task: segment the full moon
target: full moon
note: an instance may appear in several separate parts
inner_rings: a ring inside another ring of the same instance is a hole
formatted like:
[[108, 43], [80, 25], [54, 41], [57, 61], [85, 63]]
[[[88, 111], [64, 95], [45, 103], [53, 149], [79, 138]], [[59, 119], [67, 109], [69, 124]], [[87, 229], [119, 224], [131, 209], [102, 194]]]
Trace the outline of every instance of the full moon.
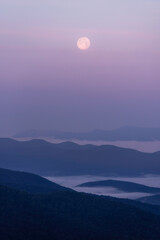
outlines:
[[80, 50], [86, 50], [90, 47], [90, 43], [91, 44], [89, 39], [86, 37], [81, 37], [83, 38], [79, 38], [77, 42], [77, 45]]

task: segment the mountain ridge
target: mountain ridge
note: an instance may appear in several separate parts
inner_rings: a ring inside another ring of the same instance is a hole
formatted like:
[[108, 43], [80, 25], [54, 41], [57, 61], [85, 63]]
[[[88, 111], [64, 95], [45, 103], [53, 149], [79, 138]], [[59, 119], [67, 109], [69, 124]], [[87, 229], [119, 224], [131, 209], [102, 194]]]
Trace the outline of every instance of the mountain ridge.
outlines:
[[0, 185], [2, 185], [10, 187], [18, 190], [25, 191], [31, 193], [35, 193], [37, 194], [44, 193], [42, 194], [49, 193], [56, 191], [73, 191], [72, 189], [66, 188], [48, 180], [46, 178], [42, 178], [41, 176], [34, 174], [26, 172], [15, 171], [11, 170], [5, 169], [0, 168]]
[[37, 130], [35, 129], [31, 130], [27, 130], [13, 135], [14, 138], [24, 138], [28, 137], [32, 138], [45, 137], [49, 137], [53, 139], [70, 140], [76, 139], [77, 140], [85, 140], [96, 141], [100, 140], [105, 141], [149, 141], [160, 140], [160, 128], [152, 128], [142, 127], [128, 126], [124, 126], [122, 127], [110, 130], [101, 130], [99, 129], [87, 132], [66, 132], [55, 130]]
[[112, 240], [116, 239], [123, 240], [159, 240], [160, 234], [159, 223], [160, 225], [160, 216], [154, 214], [143, 210], [135, 206], [129, 205], [123, 202], [114, 201], [114, 200], [83, 193], [71, 192], [56, 192], [48, 194], [32, 194], [20, 191], [4, 186], [0, 186], [0, 235], [3, 240], [10, 240], [19, 239], [30, 240], [36, 239], [43, 240], [41, 239], [52, 240], [50, 239], [60, 240], [64, 239], [67, 240], [74, 239], [78, 240], [82, 239], [87, 240], [103, 240], [108, 239]]
[[25, 141], [19, 141], [1, 138], [0, 139], [0, 167], [8, 169], [25, 171], [35, 173], [43, 176], [64, 175], [111, 175], [119, 175], [132, 176], [148, 174], [160, 174], [160, 152], [150, 153], [146, 153], [131, 149], [122, 148], [111, 145], [93, 146], [95, 145], [81, 145], [69, 143], [55, 144], [39, 140]]
[[115, 180], [110, 179], [106, 180], [98, 181], [86, 182], [82, 184], [77, 185], [76, 187], [113, 187], [121, 191], [126, 192], [136, 192], [153, 193], [160, 193], [160, 188], [146, 186], [146, 185], [136, 183], [127, 181]]

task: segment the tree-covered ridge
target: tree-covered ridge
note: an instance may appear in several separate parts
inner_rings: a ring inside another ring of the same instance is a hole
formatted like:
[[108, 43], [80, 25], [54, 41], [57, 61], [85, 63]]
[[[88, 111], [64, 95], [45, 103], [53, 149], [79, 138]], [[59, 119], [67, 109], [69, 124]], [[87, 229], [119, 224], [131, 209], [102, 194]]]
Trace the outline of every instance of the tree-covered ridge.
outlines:
[[40, 176], [30, 173], [15, 171], [4, 169], [0, 168], [0, 184], [14, 188], [18, 190], [20, 190], [32, 193], [47, 193], [57, 191], [72, 191], [72, 190], [61, 186], [46, 179]]
[[113, 240], [117, 239], [121, 240], [159, 240], [160, 236], [160, 230], [159, 226], [160, 222], [160, 217], [144, 211], [133, 206], [118, 202], [94, 195], [74, 192], [57, 192], [39, 195], [39, 194], [34, 195], [9, 188], [4, 186], [0, 186], [0, 231], [1, 239], [6, 240], [31, 240], [35, 239], [39, 240], [43, 239], [50, 240], [78, 240], [82, 239], [87, 240], [104, 240], [108, 239]]
[[21, 142], [10, 139], [4, 139], [0, 138], [0, 167], [5, 168], [16, 170], [31, 172], [44, 176], [61, 175], [114, 175], [112, 174], [120, 175], [124, 175], [133, 176], [143, 174], [160, 174], [160, 152], [152, 153], [145, 153], [134, 150], [128, 149], [107, 145], [102, 146], [86, 145], [83, 146], [72, 143], [68, 143], [56, 144], [49, 143], [42, 140], [36, 140]]
[[137, 200], [141, 202], [144, 203], [152, 204], [156, 205], [160, 205], [160, 194], [157, 194], [157, 195], [142, 197]]

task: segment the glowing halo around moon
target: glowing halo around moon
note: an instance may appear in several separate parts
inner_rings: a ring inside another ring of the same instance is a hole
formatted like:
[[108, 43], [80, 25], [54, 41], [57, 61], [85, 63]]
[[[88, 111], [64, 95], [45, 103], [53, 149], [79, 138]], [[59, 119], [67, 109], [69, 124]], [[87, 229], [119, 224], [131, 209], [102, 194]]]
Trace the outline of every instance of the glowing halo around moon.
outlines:
[[86, 50], [90, 47], [91, 43], [89, 39], [90, 38], [84, 37], [82, 37], [78, 39], [77, 43], [77, 47], [81, 50]]

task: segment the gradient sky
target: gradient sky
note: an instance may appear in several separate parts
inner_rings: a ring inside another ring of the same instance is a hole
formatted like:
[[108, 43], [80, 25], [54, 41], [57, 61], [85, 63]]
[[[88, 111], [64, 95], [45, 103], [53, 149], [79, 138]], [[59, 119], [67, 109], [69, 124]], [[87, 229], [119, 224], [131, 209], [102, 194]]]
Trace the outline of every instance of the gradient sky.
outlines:
[[[0, 136], [9, 135], [27, 129], [53, 129], [69, 131], [85, 131], [95, 129], [110, 129], [126, 125], [160, 127], [160, 0], [88, 0], [84, 1], [66, 0], [0, 0]], [[86, 51], [79, 50], [76, 45], [78, 37], [88, 36], [91, 41], [91, 48]]]

